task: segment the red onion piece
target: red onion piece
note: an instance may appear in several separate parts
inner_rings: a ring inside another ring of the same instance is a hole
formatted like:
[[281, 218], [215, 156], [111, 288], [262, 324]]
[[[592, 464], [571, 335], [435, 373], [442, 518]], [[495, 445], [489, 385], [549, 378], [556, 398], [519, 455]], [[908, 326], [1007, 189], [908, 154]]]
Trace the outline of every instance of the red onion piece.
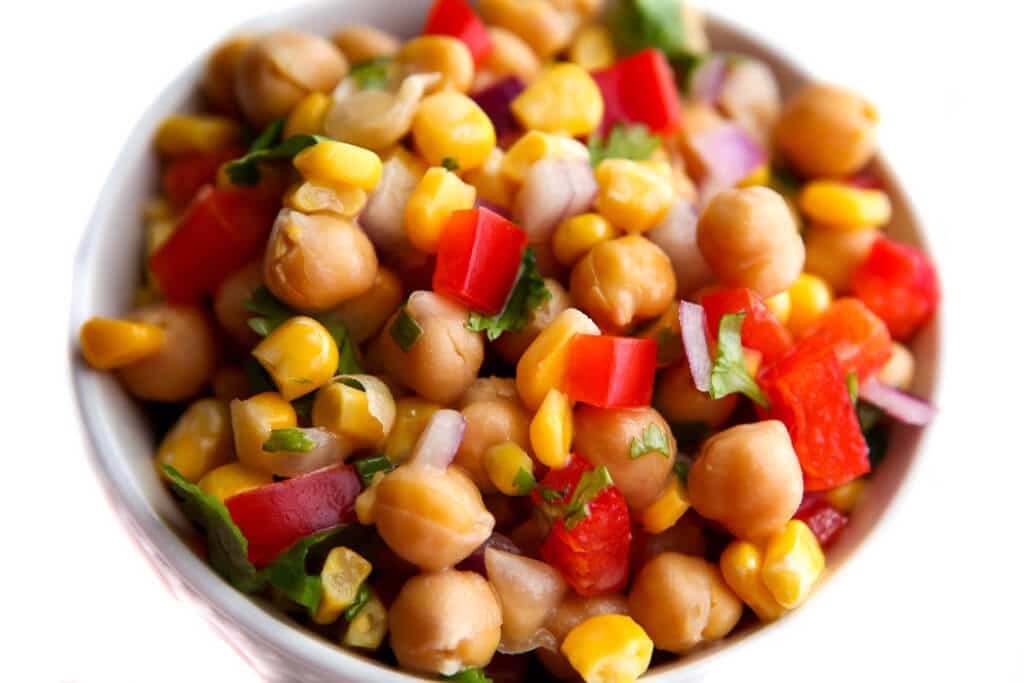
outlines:
[[486, 566], [484, 559], [486, 550], [491, 547], [514, 554], [521, 554], [520, 550], [516, 544], [506, 536], [497, 532], [493, 532], [490, 537], [466, 558], [456, 565], [456, 569], [475, 572], [486, 578], [488, 577]]
[[589, 161], [547, 158], [534, 163], [527, 171], [522, 188], [516, 200], [516, 212], [527, 235], [530, 245], [547, 242], [557, 226], [562, 220], [590, 209], [599, 189]]
[[710, 388], [711, 362], [705, 330], [706, 320], [705, 312], [702, 306], [686, 301], [681, 301], [679, 314], [683, 344], [691, 374], [696, 388], [700, 391], [707, 392]]
[[722, 55], [712, 55], [702, 60], [690, 75], [689, 84], [689, 94], [698, 100], [710, 104], [716, 104], [720, 97], [725, 83], [728, 66], [728, 60]]
[[662, 249], [670, 259], [676, 277], [678, 292], [683, 295], [689, 294], [712, 282], [713, 275], [701, 252], [697, 243], [697, 221], [698, 217], [695, 207], [684, 199], [678, 199], [661, 223], [646, 234], [647, 238]]
[[720, 191], [734, 186], [768, 161], [763, 148], [743, 128], [736, 124], [729, 123], [717, 126], [692, 138], [690, 144], [703, 163], [705, 172], [700, 192], [703, 204]]
[[510, 108], [511, 102], [525, 89], [525, 85], [517, 76], [510, 76], [489, 87], [475, 93], [470, 96], [489, 117], [493, 124], [498, 137], [519, 130], [519, 126]]
[[461, 444], [466, 426], [466, 420], [460, 412], [449, 409], [443, 409], [436, 412], [432, 417], [414, 447], [410, 458], [410, 462], [429, 465], [443, 469], [447, 467], [453, 460]]
[[922, 426], [927, 424], [935, 417], [937, 410], [933, 405], [926, 401], [880, 381], [876, 378], [872, 378], [859, 387], [858, 396], [879, 408], [889, 416], [898, 421], [909, 425]]

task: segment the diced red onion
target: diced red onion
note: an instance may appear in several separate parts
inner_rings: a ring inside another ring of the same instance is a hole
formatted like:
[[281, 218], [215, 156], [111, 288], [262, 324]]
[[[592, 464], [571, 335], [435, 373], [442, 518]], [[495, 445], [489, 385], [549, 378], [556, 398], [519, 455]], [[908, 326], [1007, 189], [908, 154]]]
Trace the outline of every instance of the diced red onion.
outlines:
[[859, 387], [858, 396], [879, 408], [889, 416], [902, 423], [918, 426], [927, 425], [935, 416], [937, 411], [933, 405], [926, 401], [876, 379], [872, 378]]
[[717, 126], [693, 137], [689, 143], [703, 163], [705, 171], [700, 190], [702, 204], [706, 205], [707, 201], [720, 191], [734, 186], [767, 162], [767, 157], [763, 148], [752, 138], [750, 134], [737, 124], [729, 123]]
[[461, 444], [464, 434], [466, 423], [464, 416], [460, 412], [450, 409], [443, 409], [435, 412], [414, 447], [409, 461], [419, 464], [425, 464], [441, 468], [447, 468], [454, 458]]
[[487, 578], [487, 571], [484, 559], [485, 551], [491, 547], [507, 552], [517, 554], [521, 554], [520, 550], [516, 544], [506, 536], [497, 532], [493, 532], [490, 537], [467, 557], [456, 565], [456, 569], [475, 572]]
[[590, 208], [597, 194], [598, 188], [589, 161], [547, 158], [534, 163], [527, 172], [516, 202], [516, 212], [531, 244], [540, 244], [548, 241], [558, 224], [566, 218], [583, 212]]
[[728, 68], [728, 60], [722, 55], [711, 55], [702, 61], [690, 75], [689, 84], [689, 94], [697, 100], [710, 104], [715, 104], [720, 98], [725, 81]]
[[695, 207], [684, 199], [678, 199], [661, 223], [644, 235], [664, 251], [671, 261], [676, 278], [678, 292], [685, 295], [695, 291], [713, 280], [713, 275], [697, 244], [697, 213]]
[[705, 312], [702, 306], [686, 301], [681, 301], [679, 315], [683, 344], [691, 374], [696, 388], [700, 391], [707, 392], [710, 388], [711, 362], [705, 330]]
[[369, 238], [380, 251], [390, 253], [398, 252], [408, 243], [404, 227], [404, 210], [410, 196], [418, 183], [418, 179], [396, 155], [383, 164], [381, 178], [377, 186], [369, 196], [366, 206], [358, 221]]
[[510, 76], [485, 89], [472, 94], [471, 97], [490, 118], [494, 126], [497, 136], [500, 137], [504, 134], [518, 130], [519, 126], [510, 108], [511, 102], [525, 89], [525, 85], [517, 76]]

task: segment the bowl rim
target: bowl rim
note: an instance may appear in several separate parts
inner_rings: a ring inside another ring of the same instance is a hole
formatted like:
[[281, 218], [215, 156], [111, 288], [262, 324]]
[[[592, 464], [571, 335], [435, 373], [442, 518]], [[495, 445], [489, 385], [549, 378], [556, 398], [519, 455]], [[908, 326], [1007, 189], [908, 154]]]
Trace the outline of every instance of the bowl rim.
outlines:
[[[238, 646], [212, 615], [240, 630], [263, 651], [285, 659], [297, 659], [327, 676], [354, 676], [369, 683], [428, 680], [336, 646], [307, 629], [271, 615], [257, 601], [228, 584], [180, 538], [156, 512], [125, 472], [117, 470], [122, 450], [115, 436], [105, 429], [99, 414], [100, 374], [87, 366], [79, 355], [78, 328], [90, 313], [82, 282], [90, 281], [86, 274], [94, 268], [103, 225], [118, 202], [119, 189], [125, 178], [117, 173], [143, 148], [172, 93], [194, 87], [194, 76], [206, 58], [206, 53], [194, 59], [148, 105], [127, 137], [106, 178], [85, 229], [74, 259], [69, 333], [70, 377], [92, 470], [110, 506], [148, 560], [158, 568], [170, 568], [173, 578], [158, 570], [173, 594], [179, 588], [199, 597], [206, 620], [253, 666], [253, 657]], [[714, 646], [652, 669], [643, 680], [663, 683], [683, 677], [696, 676], [727, 654], [736, 653], [740, 646], [754, 646], [808, 615], [820, 594], [846, 578], [884, 529], [889, 529], [914, 484], [919, 480], [922, 456], [931, 445], [932, 425], [921, 430], [899, 483], [879, 515], [846, 556], [838, 571], [831, 571], [815, 590], [817, 598], [774, 623], [762, 624]], [[786, 52], [750, 28], [742, 27], [711, 12], [704, 13], [709, 25], [754, 44], [805, 82], [812, 74]], [[886, 190], [899, 193], [920, 247], [935, 259], [925, 228], [904, 186], [880, 150], [874, 162], [888, 182]], [[255, 26], [277, 26], [335, 5], [331, 0], [315, 0], [247, 19], [225, 33], [224, 37]], [[934, 401], [942, 395], [944, 358], [945, 316], [941, 307], [934, 317], [934, 370], [928, 397]]]

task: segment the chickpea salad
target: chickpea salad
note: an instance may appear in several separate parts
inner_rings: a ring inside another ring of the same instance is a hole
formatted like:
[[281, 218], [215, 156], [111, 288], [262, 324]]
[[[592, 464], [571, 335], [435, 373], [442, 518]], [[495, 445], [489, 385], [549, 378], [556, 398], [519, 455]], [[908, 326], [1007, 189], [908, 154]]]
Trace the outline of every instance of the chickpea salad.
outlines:
[[878, 113], [861, 95], [833, 85], [810, 83], [784, 99], [770, 67], [750, 56], [715, 51], [696, 8], [676, 0], [435, 0], [418, 35], [404, 39], [372, 26], [340, 26], [331, 39], [290, 29], [234, 37], [211, 52], [202, 83], [203, 109], [170, 116], [154, 134], [162, 172], [159, 190], [144, 212], [145, 270], [132, 311], [83, 323], [80, 352], [149, 408], [159, 435], [154, 467], [207, 541], [197, 551], [237, 590], [264, 597], [327, 640], [421, 676], [473, 683], [553, 679], [629, 683], [648, 670], [725, 638], [739, 625], [779, 619], [808, 599], [885, 450], [891, 424], [926, 425], [934, 407], [909, 393], [916, 361], [908, 345], [933, 316], [941, 298], [936, 270], [925, 252], [886, 236], [893, 206], [873, 167]]

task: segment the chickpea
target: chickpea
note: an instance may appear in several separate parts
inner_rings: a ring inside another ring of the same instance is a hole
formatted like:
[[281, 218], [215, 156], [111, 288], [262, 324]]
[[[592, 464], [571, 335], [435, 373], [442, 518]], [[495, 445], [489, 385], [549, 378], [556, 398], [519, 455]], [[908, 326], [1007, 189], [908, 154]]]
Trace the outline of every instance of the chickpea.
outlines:
[[241, 113], [235, 89], [235, 75], [242, 55], [256, 38], [251, 35], [238, 35], [226, 41], [215, 49], [208, 59], [201, 86], [204, 96], [214, 111], [229, 116], [236, 117]]
[[675, 202], [663, 222], [644, 235], [664, 251], [670, 260], [677, 280], [677, 292], [681, 295], [685, 296], [712, 282], [714, 277], [697, 244], [697, 218], [695, 206], [689, 200], [680, 200]]
[[493, 377], [481, 377], [475, 380], [466, 391], [460, 402], [460, 410], [478, 402], [518, 400], [518, 395], [514, 378]]
[[455, 463], [466, 471], [482, 492], [491, 493], [497, 491], [484, 467], [484, 456], [490, 447], [510, 441], [529, 451], [529, 431], [530, 417], [519, 400], [517, 395], [511, 398], [498, 398], [478, 400], [464, 404], [462, 413], [466, 420], [466, 428], [461, 445], [455, 457]]
[[394, 272], [385, 268], [379, 268], [372, 286], [368, 291], [342, 304], [333, 311], [337, 318], [343, 322], [349, 335], [357, 344], [361, 344], [379, 332], [392, 312], [400, 305], [404, 293], [401, 281]]
[[532, 81], [540, 71], [541, 63], [535, 52], [524, 40], [514, 33], [503, 28], [495, 26], [488, 27], [492, 45], [492, 51], [482, 62], [475, 78], [473, 90], [478, 91], [486, 88], [508, 77], [515, 76], [525, 83]]
[[[357, 90], [353, 84], [346, 92], [335, 92], [335, 101], [327, 113], [324, 122], [325, 133], [334, 139], [370, 149], [381, 151], [393, 146], [410, 131], [418, 105], [428, 88], [438, 82], [439, 74], [415, 74], [405, 78], [395, 93], [388, 90]], [[347, 87], [344, 83], [339, 91]]]
[[699, 219], [697, 237], [699, 247], [706, 261], [721, 283], [733, 287], [748, 287], [766, 298], [787, 290], [803, 270], [805, 251], [794, 217], [784, 199], [773, 190], [763, 187], [749, 187], [723, 191], [713, 197]]
[[562, 11], [553, 4], [542, 0], [482, 0], [479, 4], [479, 12], [488, 25], [499, 26], [516, 34], [532, 47], [542, 60], [552, 57], [567, 47], [580, 23], [580, 17], [574, 12]]
[[229, 365], [217, 369], [212, 379], [212, 389], [214, 396], [225, 403], [229, 403], [235, 399], [244, 400], [252, 395], [251, 385], [247, 374], [241, 366]]
[[245, 348], [251, 348], [259, 341], [259, 337], [247, 324], [252, 313], [246, 309], [245, 304], [251, 297], [254, 290], [263, 284], [261, 261], [253, 261], [241, 268], [221, 283], [214, 296], [213, 307], [218, 323], [238, 344]]
[[298, 310], [315, 311], [326, 310], [366, 293], [374, 283], [378, 268], [376, 253], [366, 234], [355, 224], [339, 217], [327, 215], [309, 215], [283, 208], [277, 218], [268, 242], [263, 264], [263, 275], [266, 285], [276, 297]]
[[657, 317], [673, 302], [676, 292], [676, 281], [671, 262], [662, 249], [640, 235], [629, 235], [597, 244], [574, 268], [570, 280], [571, 299], [603, 329], [620, 331], [640, 321]]
[[193, 306], [174, 306], [158, 302], [141, 308], [126, 317], [130, 320], [156, 325], [164, 330], [164, 342], [157, 353], [118, 370], [117, 375], [128, 391], [139, 399], [166, 402], [180, 402], [195, 397], [212, 377], [216, 367], [217, 347], [213, 329], [202, 310]]
[[391, 336], [390, 329], [397, 315], [391, 318], [371, 346], [368, 358], [371, 367], [386, 370], [402, 383], [424, 398], [443, 404], [450, 404], [458, 400], [475, 380], [484, 358], [484, 345], [482, 333], [473, 332], [465, 328], [469, 313], [463, 306], [440, 295], [427, 291], [417, 291], [410, 295], [404, 311], [419, 324], [422, 332], [407, 352], [403, 351]]
[[450, 36], [432, 35], [424, 35], [412, 39], [403, 44], [395, 56], [396, 64], [408, 73], [438, 73], [441, 77], [440, 82], [433, 85], [429, 92], [450, 89], [467, 94], [473, 81], [474, 61], [471, 53], [463, 42]]
[[911, 351], [905, 345], [894, 342], [890, 358], [877, 375], [879, 381], [896, 387], [903, 390], [908, 390], [912, 385], [915, 369], [915, 360]]
[[[584, 597], [570, 593], [555, 609], [545, 622], [545, 628], [559, 645], [573, 628], [589, 618], [606, 614], [629, 614], [629, 607], [625, 596], [618, 594]], [[561, 652], [544, 649], [540, 649], [536, 651], [543, 665], [552, 675], [561, 680], [578, 680], [578, 675]]]
[[707, 541], [704, 527], [696, 514], [690, 513], [683, 516], [678, 522], [668, 529], [658, 534], [651, 535], [644, 532], [635, 533], [631, 553], [632, 560], [635, 566], [641, 566], [662, 553], [671, 552], [695, 556], [704, 556], [707, 549]]
[[345, 27], [337, 31], [332, 38], [335, 45], [343, 52], [349, 63], [353, 65], [379, 58], [392, 57], [398, 52], [400, 45], [399, 41], [395, 36], [371, 26], [358, 24]]
[[723, 638], [736, 624], [743, 613], [743, 604], [725, 584], [717, 567], [701, 558], [670, 552], [659, 555], [645, 565], [634, 581], [629, 594], [629, 613], [647, 632], [657, 648], [679, 654], [689, 651], [701, 643]]
[[811, 177], [844, 177], [857, 171], [871, 159], [876, 150], [876, 128], [879, 117], [874, 106], [858, 94], [846, 89], [826, 84], [809, 84], [786, 102], [775, 130], [776, 143], [786, 157], [801, 174]]
[[689, 474], [688, 491], [693, 506], [701, 516], [721, 523], [731, 534], [745, 540], [756, 541], [782, 528], [795, 512], [801, 501], [803, 493], [802, 471], [785, 426], [776, 419], [732, 427], [716, 434], [705, 442]]
[[765, 64], [755, 59], [746, 59], [730, 67], [719, 98], [719, 105], [730, 118], [736, 121], [749, 132], [766, 148], [770, 148], [771, 135], [779, 118], [781, 107], [781, 98], [777, 82], [773, 73]]
[[505, 333], [491, 344], [499, 356], [508, 363], [516, 363], [529, 345], [545, 327], [549, 325], [558, 315], [569, 307], [571, 302], [568, 294], [564, 288], [557, 280], [550, 278], [545, 278], [545, 285], [551, 296], [546, 302], [532, 311], [528, 322], [521, 330]]
[[235, 87], [238, 99], [247, 118], [255, 125], [263, 126], [278, 118], [286, 116], [303, 97], [311, 92], [331, 92], [347, 73], [348, 65], [343, 55], [334, 45], [322, 37], [290, 29], [282, 29], [260, 36], [241, 55], [235, 76]]
[[[655, 500], [664, 488], [665, 482], [671, 472], [676, 453], [676, 442], [667, 423], [657, 411], [649, 407], [625, 409], [602, 409], [587, 405], [579, 405], [574, 412], [574, 442], [573, 449], [596, 467], [606, 465], [616, 486], [622, 493], [630, 509], [634, 511], [642, 510]], [[643, 432], [652, 425], [660, 429], [667, 439], [669, 453], [649, 452], [634, 459], [630, 457], [631, 445], [634, 439], [643, 439]]]
[[849, 290], [852, 274], [865, 259], [879, 234], [879, 230], [869, 229], [850, 231], [838, 231], [811, 225], [805, 234], [806, 256], [805, 271], [821, 277], [829, 284], [835, 294], [839, 295]]
[[707, 393], [697, 390], [693, 382], [692, 375], [684, 357], [679, 363], [663, 370], [658, 375], [653, 403], [670, 423], [700, 423], [712, 430], [720, 428], [732, 415], [738, 403], [738, 394], [731, 394], [718, 399], [712, 399]]
[[680, 2], [684, 35], [684, 42], [688, 51], [692, 53], [707, 52], [710, 48], [710, 41], [706, 33], [704, 15], [691, 1]]

